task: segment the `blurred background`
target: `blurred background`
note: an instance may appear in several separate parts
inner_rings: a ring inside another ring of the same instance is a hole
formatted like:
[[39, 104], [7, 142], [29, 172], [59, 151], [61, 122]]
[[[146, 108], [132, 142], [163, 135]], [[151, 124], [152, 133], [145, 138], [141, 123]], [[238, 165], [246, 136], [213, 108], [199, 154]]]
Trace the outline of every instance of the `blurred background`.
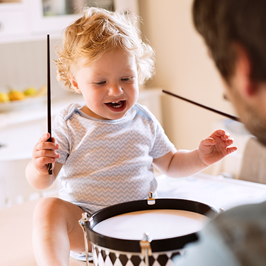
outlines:
[[[96, 1], [80, 0], [69, 1], [65, 0], [0, 0], [0, 152], [0, 208], [5, 208], [9, 206], [55, 193], [58, 188], [56, 183], [52, 188], [45, 191], [35, 191], [28, 184], [25, 178], [25, 167], [30, 159], [33, 147], [42, 134], [47, 131], [46, 112], [46, 81], [47, 71], [46, 34], [50, 33], [51, 43], [52, 116], [71, 102], [82, 102], [82, 97], [66, 90], [56, 79], [56, 72], [53, 60], [56, 56], [55, 47], [60, 44], [60, 39], [64, 28], [79, 17], [83, 7], [87, 5], [122, 11], [130, 10], [141, 17], [140, 28], [143, 40], [148, 42], [154, 49], [156, 53], [156, 74], [141, 90], [139, 102], [148, 106], [162, 124], [166, 133], [177, 149], [194, 149], [198, 147], [200, 141], [209, 135], [217, 128], [223, 128], [230, 132], [239, 148], [239, 150], [227, 159], [207, 169], [204, 173], [216, 175], [226, 170], [231, 173], [234, 178], [238, 177], [242, 156], [246, 141], [249, 135], [241, 124], [237, 123], [198, 107], [161, 93], [162, 88], [192, 100], [233, 115], [234, 111], [228, 101], [224, 99], [222, 82], [211, 60], [208, 56], [207, 50], [201, 38], [194, 29], [191, 16], [191, 8], [192, 0], [100, 0]], [[11, 101], [6, 97], [12, 92], [15, 99]]]

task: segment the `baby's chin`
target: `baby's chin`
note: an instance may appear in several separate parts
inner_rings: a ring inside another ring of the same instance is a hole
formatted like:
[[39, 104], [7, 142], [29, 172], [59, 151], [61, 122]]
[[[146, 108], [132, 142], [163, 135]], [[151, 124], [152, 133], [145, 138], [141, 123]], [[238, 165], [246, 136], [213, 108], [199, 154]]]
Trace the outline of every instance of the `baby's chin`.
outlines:
[[102, 118], [102, 119], [107, 120], [117, 120], [122, 118], [126, 115], [126, 111], [125, 113], [118, 113], [111, 115], [107, 115]]
[[101, 112], [97, 113], [95, 113], [91, 114], [93, 113], [87, 114], [91, 117], [94, 118], [101, 120], [117, 120], [123, 118], [126, 114], [126, 112], [117, 113], [103, 112], [99, 113]]

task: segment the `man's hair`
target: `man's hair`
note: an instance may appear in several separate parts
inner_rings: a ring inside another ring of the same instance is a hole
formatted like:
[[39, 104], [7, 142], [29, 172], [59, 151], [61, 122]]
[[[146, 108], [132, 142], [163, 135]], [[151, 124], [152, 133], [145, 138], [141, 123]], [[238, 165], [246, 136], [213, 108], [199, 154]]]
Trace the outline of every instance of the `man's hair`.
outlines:
[[266, 81], [266, 0], [195, 0], [194, 2], [192, 11], [194, 24], [198, 32], [203, 36], [217, 67], [224, 79], [228, 82], [234, 73], [236, 58], [236, 54], [234, 48], [234, 44], [239, 44], [245, 49], [251, 63], [251, 73], [250, 78], [254, 81]]
[[141, 40], [140, 32], [137, 26], [138, 18], [132, 14], [128, 14], [116, 12], [111, 12], [103, 9], [90, 7], [84, 10], [83, 16], [65, 29], [63, 41], [63, 46], [60, 50], [57, 46], [56, 52], [58, 56], [58, 60], [55, 60], [57, 68], [57, 79], [63, 81], [66, 86], [73, 90], [71, 83], [69, 80], [69, 74], [73, 73], [76, 67], [79, 67], [78, 63], [82, 61], [84, 65], [89, 65], [102, 56], [105, 52], [114, 50], [121, 49], [135, 56], [136, 63], [137, 67], [139, 84], [142, 84], [154, 74], [154, 52], [152, 48]]

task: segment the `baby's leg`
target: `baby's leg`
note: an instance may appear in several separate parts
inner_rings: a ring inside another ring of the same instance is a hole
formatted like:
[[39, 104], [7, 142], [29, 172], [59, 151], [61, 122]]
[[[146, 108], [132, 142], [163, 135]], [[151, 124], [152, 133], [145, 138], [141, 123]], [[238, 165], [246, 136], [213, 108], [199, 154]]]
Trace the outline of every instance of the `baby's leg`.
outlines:
[[38, 203], [34, 211], [33, 228], [33, 247], [35, 256], [38, 266], [59, 266], [63, 265], [65, 266], [69, 265], [69, 254], [70, 250], [81, 252], [85, 251], [83, 231], [78, 222], [82, 215], [82, 209], [75, 205], [57, 198], [45, 198]]

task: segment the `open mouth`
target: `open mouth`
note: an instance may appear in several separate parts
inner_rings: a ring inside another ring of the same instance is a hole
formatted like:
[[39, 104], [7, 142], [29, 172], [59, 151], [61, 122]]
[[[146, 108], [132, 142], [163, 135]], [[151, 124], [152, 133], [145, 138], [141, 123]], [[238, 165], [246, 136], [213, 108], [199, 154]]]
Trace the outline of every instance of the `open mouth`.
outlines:
[[119, 101], [115, 102], [110, 102], [106, 104], [109, 106], [115, 108], [120, 108], [124, 105], [125, 101]]
[[114, 111], [123, 111], [125, 109], [126, 105], [126, 101], [124, 100], [121, 101], [111, 102], [106, 103], [106, 106], [110, 108], [109, 109], [113, 110]]

